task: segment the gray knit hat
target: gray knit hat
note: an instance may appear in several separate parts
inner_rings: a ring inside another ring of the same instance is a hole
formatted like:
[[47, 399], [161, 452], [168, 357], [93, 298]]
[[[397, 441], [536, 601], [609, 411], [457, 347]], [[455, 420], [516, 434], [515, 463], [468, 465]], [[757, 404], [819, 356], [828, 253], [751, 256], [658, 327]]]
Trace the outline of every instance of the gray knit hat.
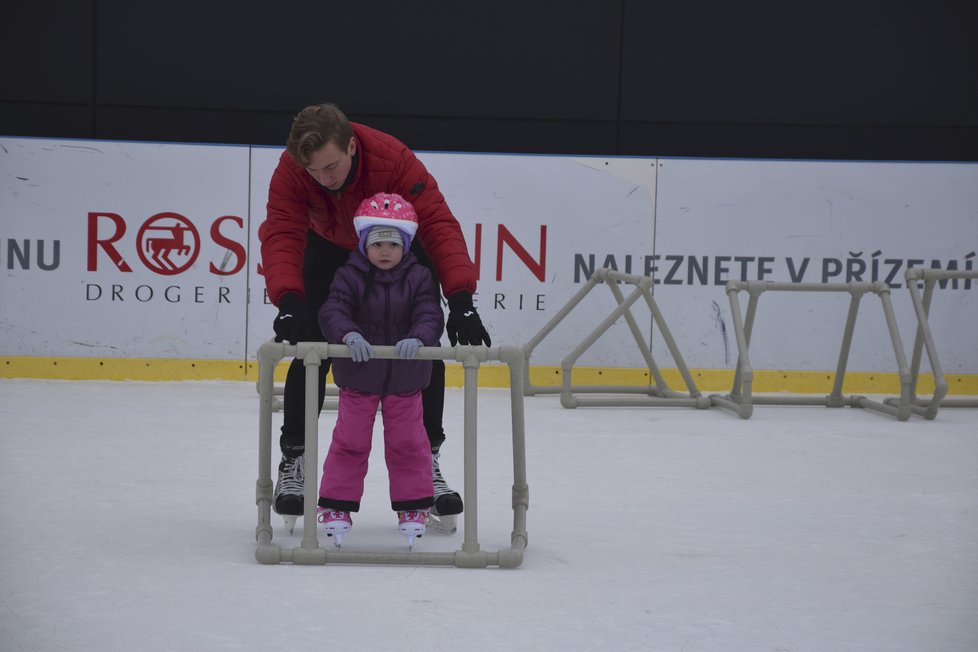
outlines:
[[363, 241], [364, 248], [378, 242], [391, 242], [403, 246], [403, 238], [399, 229], [389, 226], [383, 225], [379, 225], [371, 228], [368, 235]]

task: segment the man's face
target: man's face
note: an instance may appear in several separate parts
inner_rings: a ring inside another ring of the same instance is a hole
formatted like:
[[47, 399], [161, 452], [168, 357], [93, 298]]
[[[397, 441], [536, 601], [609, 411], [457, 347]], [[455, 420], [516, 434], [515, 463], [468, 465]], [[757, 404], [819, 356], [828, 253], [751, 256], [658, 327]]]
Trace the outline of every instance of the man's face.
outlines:
[[332, 191], [337, 191], [342, 187], [349, 174], [352, 164], [352, 158], [356, 150], [356, 139], [352, 137], [345, 150], [339, 148], [331, 141], [321, 148], [313, 152], [309, 158], [309, 164], [305, 169], [319, 184]]

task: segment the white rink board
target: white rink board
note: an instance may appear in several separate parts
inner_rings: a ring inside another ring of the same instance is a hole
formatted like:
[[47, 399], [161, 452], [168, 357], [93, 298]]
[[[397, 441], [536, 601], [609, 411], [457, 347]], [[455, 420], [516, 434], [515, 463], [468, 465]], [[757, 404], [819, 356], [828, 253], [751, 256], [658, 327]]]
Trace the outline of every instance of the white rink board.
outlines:
[[[890, 282], [892, 303], [907, 356], [910, 352], [917, 323], [903, 276], [907, 266], [973, 267], [978, 238], [978, 165], [927, 163], [895, 163], [660, 159], [656, 228], [656, 252], [659, 256], [656, 295], [673, 330], [682, 334], [682, 349], [690, 367], [723, 368], [735, 363], [737, 351], [724, 284], [729, 280], [842, 283], [853, 280]], [[772, 292], [761, 295], [751, 345], [751, 362], [755, 369], [835, 369], [850, 299], [848, 293], [825, 294]], [[978, 336], [970, 325], [978, 323], [978, 283], [959, 281], [957, 290], [950, 287], [935, 293], [931, 320], [945, 372], [974, 372], [978, 367]], [[862, 298], [848, 370], [897, 371], [896, 361], [879, 299], [871, 293]], [[706, 284], [698, 273], [689, 274], [691, 257], [708, 269]], [[746, 309], [747, 295], [741, 292], [741, 307]]]
[[[4, 355], [240, 359], [244, 356], [245, 278], [248, 147], [235, 147], [95, 141], [0, 139], [0, 213], [3, 225], [0, 252], [0, 349]], [[109, 252], [117, 252], [120, 263], [114, 262]], [[181, 229], [188, 223], [197, 233]], [[169, 274], [191, 263], [184, 272]]]
[[[857, 272], [860, 259], [883, 280], [899, 260], [892, 299], [908, 354], [915, 324], [902, 276], [907, 262], [973, 267], [978, 240], [978, 164], [866, 163], [531, 156], [420, 152], [461, 224], [480, 277], [477, 304], [495, 344], [523, 345], [579, 290], [591, 266], [656, 277], [655, 295], [690, 367], [731, 369], [737, 358], [724, 283], [745, 273], [745, 279], [821, 281], [824, 261], [836, 260]], [[265, 303], [257, 229], [265, 214], [268, 183], [281, 152], [280, 148], [0, 138], [0, 354], [18, 356], [104, 356], [121, 358], [254, 359], [258, 346], [270, 337], [275, 308]], [[752, 350], [754, 368], [817, 370], [834, 368], [848, 299], [840, 295], [770, 293], [762, 297]], [[932, 324], [946, 371], [978, 373], [976, 282], [937, 291]], [[533, 353], [532, 364], [556, 365], [616, 306], [608, 289], [599, 286]], [[895, 371], [877, 298], [865, 297], [849, 366], [850, 370]], [[622, 320], [578, 361], [585, 366], [640, 367], [644, 364]], [[648, 312], [641, 300], [634, 309], [646, 336], [651, 332]], [[654, 351], [662, 367], [674, 366], [653, 332]], [[182, 224], [192, 224], [198, 235], [176, 242]], [[690, 259], [709, 269], [701, 278]], [[170, 249], [152, 251], [169, 239]], [[845, 273], [825, 278], [844, 282]]]
[[[476, 225], [481, 225], [480, 272], [477, 306], [496, 343], [525, 344], [565, 305], [587, 279], [586, 273], [574, 267], [578, 257], [598, 253], [595, 268], [602, 267], [603, 252], [618, 251], [625, 242], [631, 251], [652, 251], [655, 175], [654, 159], [624, 159], [529, 156], [425, 154], [421, 157], [436, 179], [462, 226], [474, 258]], [[617, 306], [609, 290], [602, 288], [536, 347], [530, 363], [556, 365]], [[632, 337], [622, 320], [580, 358], [579, 365], [635, 368], [644, 364], [634, 358], [635, 347], [621, 347], [621, 342]], [[546, 229], [545, 267], [535, 269], [521, 261], [508, 245], [499, 241], [507, 231], [517, 238], [535, 263], [540, 263], [541, 230]], [[650, 333], [649, 321], [638, 318], [646, 336]]]

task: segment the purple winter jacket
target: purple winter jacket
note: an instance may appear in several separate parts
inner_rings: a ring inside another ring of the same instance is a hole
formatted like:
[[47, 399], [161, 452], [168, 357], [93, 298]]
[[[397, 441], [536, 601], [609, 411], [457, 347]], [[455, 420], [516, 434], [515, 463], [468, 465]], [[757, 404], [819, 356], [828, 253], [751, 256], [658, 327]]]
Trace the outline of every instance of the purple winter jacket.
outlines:
[[[336, 272], [326, 301], [318, 313], [319, 325], [328, 343], [342, 343], [342, 337], [351, 332], [358, 332], [372, 345], [393, 345], [404, 338], [419, 338], [425, 346], [438, 346], [444, 326], [444, 318], [437, 286], [430, 270], [419, 263], [414, 255], [408, 252], [397, 266], [389, 270], [376, 269], [359, 250], [354, 250], [345, 265]], [[430, 381], [432, 362], [428, 360], [372, 359], [365, 362], [355, 362], [349, 358], [333, 358], [332, 365], [334, 380], [341, 387], [378, 395], [413, 393], [426, 387]], [[369, 277], [369, 290], [365, 298], [364, 293]]]

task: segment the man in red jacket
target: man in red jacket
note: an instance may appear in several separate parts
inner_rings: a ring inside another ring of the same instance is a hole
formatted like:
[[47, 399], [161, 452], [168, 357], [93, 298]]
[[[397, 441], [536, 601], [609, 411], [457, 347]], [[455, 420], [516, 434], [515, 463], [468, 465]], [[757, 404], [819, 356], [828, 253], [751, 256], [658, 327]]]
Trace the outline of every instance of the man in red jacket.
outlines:
[[[449, 313], [446, 330], [451, 344], [492, 345], [473, 303], [477, 275], [460, 228], [432, 176], [409, 148], [390, 135], [350, 121], [333, 103], [305, 107], [295, 119], [284, 151], [270, 181], [267, 217], [259, 229], [263, 272], [270, 300], [280, 309], [274, 323], [275, 341], [324, 341], [317, 319], [318, 310], [327, 297], [334, 274], [359, 243], [352, 219], [361, 201], [379, 192], [397, 193], [412, 203], [418, 216], [418, 232], [411, 249], [421, 262], [433, 270], [448, 301]], [[274, 496], [274, 509], [294, 525], [295, 517], [303, 513], [305, 372], [302, 360], [294, 359], [288, 371], [285, 386], [282, 434], [280, 440], [282, 455]], [[438, 463], [438, 454], [445, 437], [442, 425], [445, 370], [444, 361], [435, 361], [430, 384], [422, 393], [424, 424], [432, 449], [435, 505], [431, 512], [437, 517], [449, 517], [463, 512], [462, 498], [444, 482]], [[321, 409], [325, 394], [325, 378], [331, 361], [327, 360], [320, 366], [319, 403]]]

